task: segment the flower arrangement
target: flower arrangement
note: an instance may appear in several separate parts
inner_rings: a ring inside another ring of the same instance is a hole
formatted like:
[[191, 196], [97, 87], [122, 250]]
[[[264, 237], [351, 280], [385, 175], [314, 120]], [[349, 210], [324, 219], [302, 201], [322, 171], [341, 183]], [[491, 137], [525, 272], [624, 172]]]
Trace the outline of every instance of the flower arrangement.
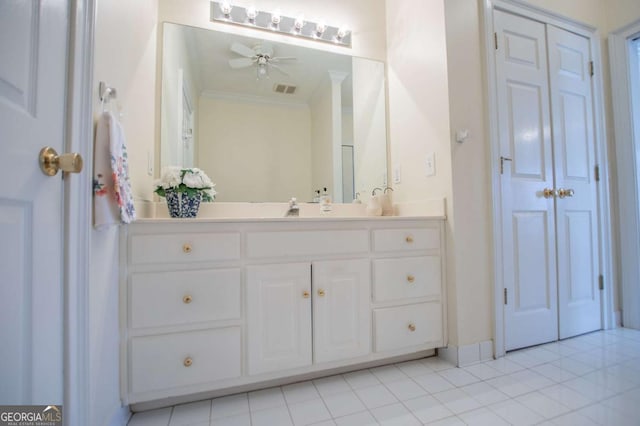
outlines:
[[202, 201], [209, 202], [214, 200], [216, 193], [214, 188], [215, 184], [211, 180], [200, 168], [183, 168], [175, 166], [170, 166], [164, 169], [160, 180], [155, 183], [156, 189], [153, 191], [160, 196], [165, 198], [168, 191], [185, 194], [189, 196], [196, 196], [201, 193]]

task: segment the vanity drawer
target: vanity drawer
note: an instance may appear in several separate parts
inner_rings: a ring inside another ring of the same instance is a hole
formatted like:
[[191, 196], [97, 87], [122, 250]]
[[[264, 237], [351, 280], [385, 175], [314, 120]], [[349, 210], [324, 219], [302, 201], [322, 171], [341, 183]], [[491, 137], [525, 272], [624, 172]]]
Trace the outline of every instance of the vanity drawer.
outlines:
[[408, 228], [404, 229], [389, 229], [373, 230], [374, 251], [402, 251], [417, 250], [440, 249], [440, 231], [436, 228]]
[[334, 230], [310, 231], [251, 232], [247, 234], [247, 252], [249, 258], [266, 258], [296, 256], [360, 253], [367, 253], [369, 249], [369, 234], [366, 229], [360, 230]]
[[430, 343], [440, 344], [442, 340], [442, 314], [440, 302], [431, 302], [374, 310], [374, 328], [375, 340], [374, 347], [376, 352], [392, 351], [408, 347], [423, 345]]
[[132, 328], [138, 328], [177, 325], [197, 322], [223, 320], [240, 319], [241, 315], [241, 278], [240, 269], [224, 269], [151, 273], [135, 273], [131, 275], [130, 288], [130, 324]]
[[177, 263], [184, 263], [240, 259], [240, 233], [229, 233], [200, 233], [137, 235], [131, 237], [130, 255], [132, 264]]
[[391, 259], [379, 259], [374, 261], [374, 279], [373, 294], [375, 302], [380, 302], [422, 297], [438, 297], [441, 293], [441, 260], [439, 256], [424, 256], [420, 257], [395, 258]]
[[154, 391], [238, 377], [241, 375], [241, 334], [240, 327], [222, 328], [154, 336], [136, 337], [131, 340], [130, 390], [134, 393]]

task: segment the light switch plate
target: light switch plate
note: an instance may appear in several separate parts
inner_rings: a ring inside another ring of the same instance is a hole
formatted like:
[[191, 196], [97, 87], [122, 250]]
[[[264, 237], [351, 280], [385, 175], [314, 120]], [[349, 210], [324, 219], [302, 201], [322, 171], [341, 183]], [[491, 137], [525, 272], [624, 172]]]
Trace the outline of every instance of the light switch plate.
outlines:
[[427, 177], [434, 176], [435, 176], [436, 172], [435, 171], [435, 152], [431, 152], [427, 154], [425, 166], [426, 166], [425, 170], [426, 174]]

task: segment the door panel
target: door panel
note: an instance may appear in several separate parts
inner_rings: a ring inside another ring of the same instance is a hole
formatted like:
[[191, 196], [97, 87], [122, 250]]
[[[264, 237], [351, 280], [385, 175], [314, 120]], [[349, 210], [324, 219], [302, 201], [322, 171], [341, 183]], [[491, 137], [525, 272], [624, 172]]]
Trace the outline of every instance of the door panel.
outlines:
[[311, 302], [310, 265], [306, 263], [292, 264], [270, 265], [247, 267], [247, 346], [249, 374], [257, 374], [311, 365]]
[[557, 298], [554, 203], [542, 196], [544, 188], [553, 188], [553, 156], [550, 129], [549, 91], [547, 71], [545, 28], [543, 24], [494, 10], [494, 22], [499, 47], [496, 53], [496, 63], [499, 131], [501, 155], [505, 158], [501, 178], [501, 186], [503, 233], [503, 282], [508, 295], [505, 307], [505, 341], [507, 350], [543, 343], [558, 339]]
[[370, 263], [368, 259], [356, 260], [313, 262], [313, 320], [314, 362], [318, 363], [351, 358], [367, 355], [371, 350], [370, 269]]
[[591, 57], [589, 39], [552, 26], [548, 26], [549, 70], [552, 108], [556, 187], [573, 190], [573, 196], [556, 198], [557, 226], [558, 283], [560, 338], [566, 338], [601, 328], [601, 306], [598, 279], [599, 274], [597, 189], [594, 176], [595, 158], [595, 134], [592, 102], [592, 84], [589, 68]]
[[46, 144], [64, 153], [65, 94], [66, 82], [68, 7], [66, 0], [53, 2], [8, 0], [0, 2], [0, 156], [4, 161], [0, 174], [0, 212], [0, 337], [0, 402], [8, 405], [63, 404], [63, 317], [62, 256], [63, 196], [61, 175], [47, 177], [38, 168], [38, 152]]

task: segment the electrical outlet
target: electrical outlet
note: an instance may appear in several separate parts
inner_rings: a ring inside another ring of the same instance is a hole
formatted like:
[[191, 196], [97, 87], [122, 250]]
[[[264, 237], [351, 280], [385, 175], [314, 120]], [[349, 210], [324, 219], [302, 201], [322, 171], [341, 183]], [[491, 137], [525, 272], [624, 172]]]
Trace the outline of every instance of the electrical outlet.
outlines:
[[401, 182], [401, 169], [399, 165], [398, 165], [394, 167], [393, 172], [393, 183], [396, 184], [400, 184]]
[[435, 171], [435, 152], [431, 152], [427, 154], [425, 166], [426, 166], [425, 170], [426, 174], [427, 177], [434, 176], [435, 176], [436, 172]]

